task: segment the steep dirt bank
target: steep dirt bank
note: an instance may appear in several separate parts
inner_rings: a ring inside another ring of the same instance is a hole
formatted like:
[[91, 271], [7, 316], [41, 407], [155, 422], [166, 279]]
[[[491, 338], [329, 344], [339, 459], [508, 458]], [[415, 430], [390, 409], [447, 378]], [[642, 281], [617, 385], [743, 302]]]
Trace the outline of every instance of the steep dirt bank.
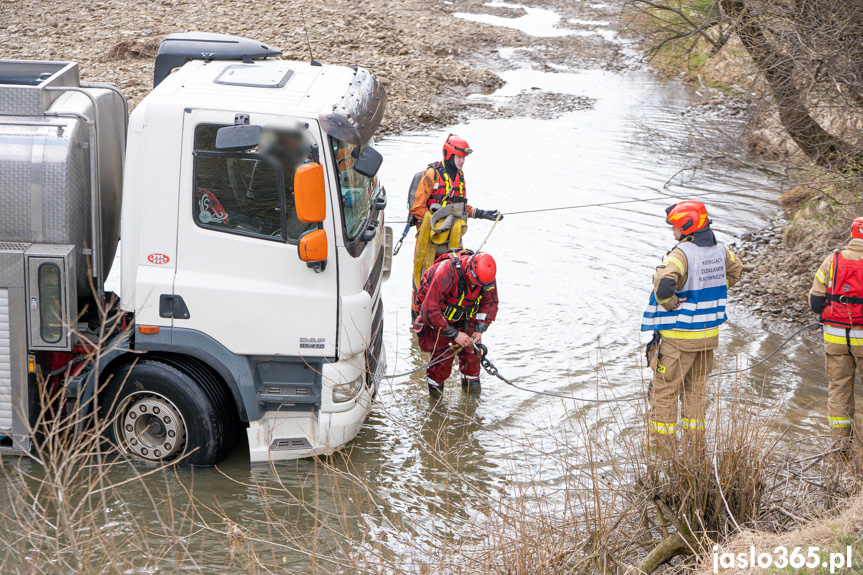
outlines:
[[[300, 1], [262, 2], [203, 0], [111, 0], [83, 2], [64, 0], [0, 0], [0, 42], [4, 58], [78, 61], [84, 80], [112, 82], [119, 86], [135, 106], [152, 86], [153, 58], [162, 38], [170, 33], [198, 30], [239, 35], [267, 42], [282, 50], [286, 59], [308, 60], [308, 50], [300, 10], [304, 10], [315, 58], [329, 64], [366, 66], [381, 78], [389, 93], [389, 108], [380, 133], [394, 133], [431, 126], [447, 125], [470, 116], [517, 115], [546, 108], [553, 116], [585, 103], [539, 100], [497, 105], [465, 98], [470, 93], [490, 93], [503, 84], [493, 72], [509, 65], [499, 54], [498, 48], [535, 48], [542, 51], [531, 56], [543, 65], [598, 66], [619, 60], [620, 45], [589, 33], [537, 39], [518, 30], [472, 22], [452, 15], [459, 12], [494, 14], [510, 18], [527, 15], [519, 5], [484, 6], [483, 1], [335, 0], [323, 4]], [[570, 17], [589, 22], [614, 19], [614, 5], [585, 6], [554, 0], [531, 2], [562, 11], [560, 25], [585, 30], [584, 26], [567, 22]]]
[[[735, 558], [741, 553], [747, 561], [751, 556], [750, 549], [754, 547], [756, 557], [763, 552], [770, 553], [775, 559], [781, 554], [776, 552], [777, 547], [784, 547], [789, 556], [799, 546], [808, 564], [806, 568], [789, 570], [796, 573], [859, 573], [861, 561], [863, 557], [863, 497], [858, 496], [850, 500], [842, 513], [833, 516], [803, 524], [791, 531], [783, 533], [770, 533], [746, 530], [724, 543], [718, 550], [719, 554], [733, 553]], [[722, 567], [717, 556], [718, 571], [724, 575], [741, 575], [760, 571], [766, 573], [782, 573], [784, 569], [764, 569], [740, 567], [736, 564], [731, 568]], [[712, 556], [707, 556], [693, 575], [709, 575], [717, 572], [714, 566]], [[815, 552], [820, 559], [816, 562], [808, 555], [810, 548], [819, 548]], [[849, 553], [851, 557], [851, 565], [846, 565], [846, 561], [839, 567], [841, 556], [847, 557]], [[830, 564], [832, 553], [834, 565]]]

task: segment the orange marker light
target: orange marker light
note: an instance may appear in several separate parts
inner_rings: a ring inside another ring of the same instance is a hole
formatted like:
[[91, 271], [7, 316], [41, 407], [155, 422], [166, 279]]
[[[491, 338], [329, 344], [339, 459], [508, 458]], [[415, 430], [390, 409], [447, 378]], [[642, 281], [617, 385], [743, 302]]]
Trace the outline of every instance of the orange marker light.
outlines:
[[28, 369], [29, 373], [35, 373], [35, 360], [34, 356], [28, 356]]
[[138, 325], [138, 332], [142, 334], [158, 334], [160, 330], [160, 326], [144, 325]]

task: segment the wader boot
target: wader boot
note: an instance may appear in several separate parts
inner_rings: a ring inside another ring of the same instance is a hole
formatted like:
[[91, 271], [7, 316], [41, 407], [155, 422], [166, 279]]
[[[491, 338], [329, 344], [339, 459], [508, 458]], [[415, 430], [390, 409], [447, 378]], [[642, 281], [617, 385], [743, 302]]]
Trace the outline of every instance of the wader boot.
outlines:
[[462, 376], [461, 383], [462, 391], [469, 394], [479, 394], [481, 390], [480, 378], [478, 376], [474, 377], [466, 376]]
[[442, 397], [444, 389], [444, 384], [436, 382], [431, 379], [427, 379], [427, 384], [430, 398], [434, 399], [438, 399]]

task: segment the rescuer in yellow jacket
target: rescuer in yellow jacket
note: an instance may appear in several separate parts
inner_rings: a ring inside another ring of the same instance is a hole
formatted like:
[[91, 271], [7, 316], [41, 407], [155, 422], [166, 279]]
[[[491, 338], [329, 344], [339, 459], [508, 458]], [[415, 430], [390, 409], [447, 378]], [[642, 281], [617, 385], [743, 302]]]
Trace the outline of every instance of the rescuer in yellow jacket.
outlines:
[[815, 275], [810, 293], [810, 306], [813, 311], [821, 315], [825, 344], [825, 364], [828, 381], [828, 424], [840, 437], [849, 438], [853, 435], [855, 410], [854, 401], [854, 389], [856, 370], [863, 356], [863, 218], [856, 218], [852, 224], [852, 239], [846, 247], [825, 258]]
[[706, 383], [713, 366], [713, 353], [718, 344], [719, 325], [726, 320], [727, 289], [739, 281], [743, 266], [731, 251], [717, 241], [712, 231], [705, 206], [697, 201], [684, 201], [667, 208], [667, 222], [673, 226], [674, 237], [679, 243], [668, 254], [656, 271], [650, 301], [643, 318], [642, 331], [653, 331], [653, 338], [647, 347], [648, 362], [654, 374], [649, 394], [649, 430], [667, 439], [673, 438], [678, 428], [678, 403], [682, 403], [679, 428], [691, 431], [702, 431], [705, 427], [705, 393]]

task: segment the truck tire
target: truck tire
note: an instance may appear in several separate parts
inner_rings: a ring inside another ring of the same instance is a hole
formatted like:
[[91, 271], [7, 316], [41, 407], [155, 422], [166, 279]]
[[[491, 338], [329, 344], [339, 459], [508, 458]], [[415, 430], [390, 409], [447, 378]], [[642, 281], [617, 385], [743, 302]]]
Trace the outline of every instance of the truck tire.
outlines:
[[153, 463], [176, 463], [197, 466], [212, 466], [227, 457], [233, 444], [234, 428], [234, 416], [221, 388], [207, 369], [172, 358], [143, 359], [134, 364], [127, 364], [112, 371], [99, 399], [101, 421], [105, 422], [104, 434], [107, 442], [125, 456]]

